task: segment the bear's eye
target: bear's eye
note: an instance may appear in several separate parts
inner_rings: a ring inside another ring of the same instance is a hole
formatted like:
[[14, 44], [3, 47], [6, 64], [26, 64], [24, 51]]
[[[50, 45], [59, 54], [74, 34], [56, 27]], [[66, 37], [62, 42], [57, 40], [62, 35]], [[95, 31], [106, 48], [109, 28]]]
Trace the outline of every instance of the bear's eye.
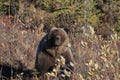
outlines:
[[54, 38], [57, 40], [59, 40], [59, 38]]
[[56, 36], [55, 39], [58, 40], [60, 39], [60, 36]]

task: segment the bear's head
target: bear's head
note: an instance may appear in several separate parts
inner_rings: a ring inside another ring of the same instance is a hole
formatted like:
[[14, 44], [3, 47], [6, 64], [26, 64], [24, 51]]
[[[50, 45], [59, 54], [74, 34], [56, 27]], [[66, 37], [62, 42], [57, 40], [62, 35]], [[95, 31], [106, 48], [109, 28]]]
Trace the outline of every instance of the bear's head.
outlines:
[[52, 28], [49, 33], [48, 36], [48, 40], [50, 43], [51, 44], [54, 46], [60, 46], [64, 44], [67, 44], [69, 40], [68, 39], [67, 33], [65, 32], [63, 28]]

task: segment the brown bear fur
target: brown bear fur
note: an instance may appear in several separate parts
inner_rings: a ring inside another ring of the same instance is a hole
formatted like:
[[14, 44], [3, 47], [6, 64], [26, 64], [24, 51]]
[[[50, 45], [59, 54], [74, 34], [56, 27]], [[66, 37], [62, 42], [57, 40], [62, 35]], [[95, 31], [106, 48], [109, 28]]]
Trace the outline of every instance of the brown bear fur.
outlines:
[[[70, 62], [74, 63], [74, 60], [73, 55], [69, 46], [68, 47], [69, 41], [69, 39], [67, 33], [61, 28], [52, 28], [48, 34], [42, 39], [38, 47], [38, 49], [37, 53], [35, 66], [38, 71], [40, 72], [40, 76], [44, 75], [44, 73], [49, 72], [51, 69], [55, 64], [55, 59], [61, 56], [63, 56], [65, 59], [65, 64], [68, 65], [70, 64]], [[72, 70], [73, 70], [75, 69], [71, 66], [68, 67]]]

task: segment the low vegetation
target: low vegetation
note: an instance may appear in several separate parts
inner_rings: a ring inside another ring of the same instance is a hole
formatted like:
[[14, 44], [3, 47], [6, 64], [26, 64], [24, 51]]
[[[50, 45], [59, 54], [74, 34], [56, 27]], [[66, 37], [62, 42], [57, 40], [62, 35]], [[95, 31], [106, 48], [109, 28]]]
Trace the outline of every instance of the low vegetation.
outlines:
[[[12, 0], [0, 0], [0, 51], [0, 55], [4, 55], [6, 57], [10, 57], [14, 55], [11, 55], [15, 53], [17, 54], [13, 56], [20, 58], [20, 56], [27, 55], [23, 57], [21, 57], [21, 61], [23, 58], [23, 63], [28, 61], [29, 59], [31, 62], [26, 64], [30, 68], [34, 65], [34, 61], [33, 60], [35, 57], [37, 46], [39, 42], [46, 33], [47, 32], [48, 32], [51, 27], [60, 27], [65, 28], [69, 35], [73, 54], [76, 62], [75, 67], [75, 73], [74, 71], [71, 77], [71, 80], [120, 80], [120, 32], [120, 1], [118, 0], [114, 0], [110, 1], [106, 0], [79, 0], [81, 1], [75, 0], [21, 0], [16, 0], [18, 1]], [[33, 72], [34, 77], [30, 80], [57, 80], [62, 77], [55, 76], [59, 73], [58, 69], [60, 64], [64, 63], [64, 58], [59, 59], [61, 60], [58, 59], [58, 63], [55, 69], [50, 73], [46, 73], [45, 76], [41, 77], [40, 78], [36, 76], [39, 72], [35, 71], [36, 72]], [[23, 76], [21, 75], [25, 73], [21, 73], [16, 76], [15, 78], [12, 77], [9, 79], [14, 80], [22, 80]], [[0, 65], [2, 61], [2, 60], [1, 56], [0, 59]], [[1, 75], [2, 68], [0, 68], [0, 73]], [[70, 74], [66, 72], [68, 76]], [[4, 78], [1, 76], [0, 74], [0, 78]]]

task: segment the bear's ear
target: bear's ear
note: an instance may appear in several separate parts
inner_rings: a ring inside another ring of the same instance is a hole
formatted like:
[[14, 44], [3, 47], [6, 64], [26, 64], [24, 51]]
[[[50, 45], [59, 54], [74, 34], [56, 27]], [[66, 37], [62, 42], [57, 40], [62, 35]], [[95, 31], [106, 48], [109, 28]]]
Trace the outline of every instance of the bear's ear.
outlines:
[[66, 33], [68, 34], [70, 32], [68, 28], [63, 28]]

